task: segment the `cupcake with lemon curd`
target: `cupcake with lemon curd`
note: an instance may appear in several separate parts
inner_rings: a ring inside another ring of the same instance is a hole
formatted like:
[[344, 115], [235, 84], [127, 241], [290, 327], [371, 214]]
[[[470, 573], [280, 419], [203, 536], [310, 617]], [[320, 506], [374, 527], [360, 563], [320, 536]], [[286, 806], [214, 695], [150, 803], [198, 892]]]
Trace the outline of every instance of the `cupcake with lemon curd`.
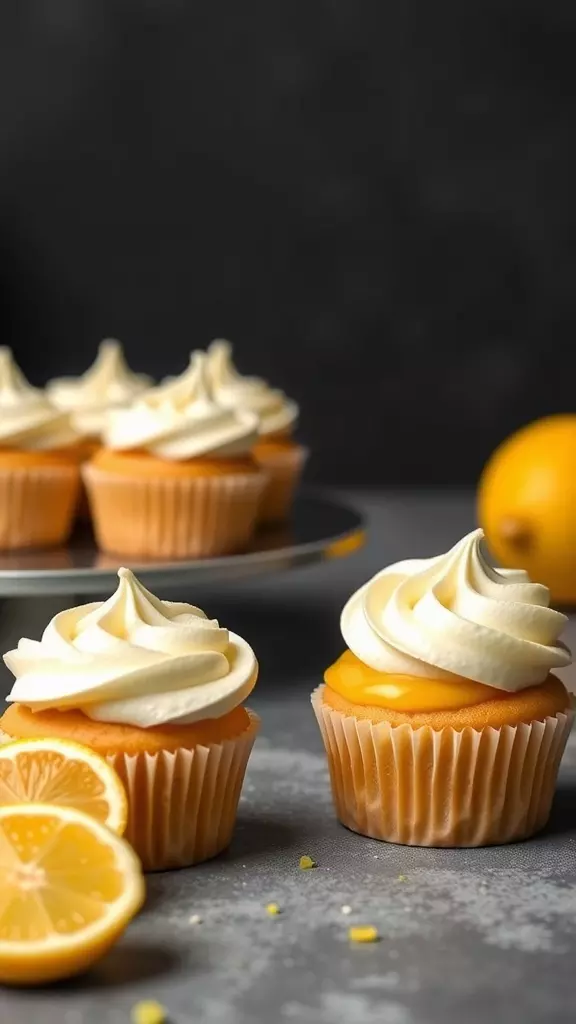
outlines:
[[266, 480], [251, 454], [259, 425], [255, 414], [222, 408], [214, 399], [207, 384], [205, 354], [196, 353], [193, 375], [167, 395], [162, 388], [149, 392], [127, 410], [111, 414], [105, 435], [106, 445], [84, 469], [83, 476], [87, 486], [97, 540], [104, 551], [140, 557], [189, 558], [221, 555], [240, 551], [248, 545], [255, 528], [258, 506]]
[[258, 663], [248, 643], [190, 604], [161, 601], [144, 588], [128, 569], [119, 569], [119, 588], [108, 601], [85, 605], [59, 613], [48, 625], [40, 642], [24, 639], [3, 658], [16, 680], [8, 700], [11, 705], [0, 720], [0, 740], [54, 736], [79, 742], [102, 754], [117, 771], [126, 789], [130, 809], [126, 836], [149, 871], [186, 866], [214, 856], [230, 843], [246, 766], [258, 728], [258, 717], [242, 706], [257, 681]]
[[295, 442], [293, 436], [299, 413], [298, 406], [281, 391], [271, 387], [261, 378], [241, 376], [232, 362], [232, 347], [228, 341], [219, 339], [212, 342], [208, 349], [208, 369], [210, 382], [217, 400], [227, 408], [244, 409], [257, 414], [259, 422], [259, 435], [253, 451], [255, 458], [268, 475], [268, 481], [261, 505], [259, 520], [264, 523], [272, 523], [284, 520], [289, 514], [308, 454], [307, 449]]
[[41, 390], [31, 386], [18, 368], [8, 347], [0, 346], [0, 550], [55, 546], [65, 541], [71, 529], [80, 486], [79, 464], [81, 460], [83, 438], [73, 426], [68, 415], [53, 407]]
[[325, 682], [311, 698], [327, 751], [337, 815], [345, 826], [371, 837], [397, 843], [426, 846], [482, 846], [526, 838], [546, 825], [561, 759], [571, 725], [570, 696], [551, 670], [570, 664], [570, 653], [558, 638], [568, 620], [548, 606], [548, 588], [531, 582], [523, 571], [496, 570], [486, 562], [481, 549], [482, 531], [476, 530], [445, 555], [396, 563], [382, 571], [352, 596], [342, 612], [341, 630], [348, 649], [325, 673]]

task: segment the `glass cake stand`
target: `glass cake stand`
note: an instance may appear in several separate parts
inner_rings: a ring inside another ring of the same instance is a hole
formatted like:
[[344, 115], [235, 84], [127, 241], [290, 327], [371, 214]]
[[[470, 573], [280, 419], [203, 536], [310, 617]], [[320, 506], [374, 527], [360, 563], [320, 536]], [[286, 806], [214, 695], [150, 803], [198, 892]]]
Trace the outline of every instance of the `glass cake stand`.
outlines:
[[297, 498], [291, 520], [280, 528], [261, 531], [250, 549], [244, 553], [215, 559], [171, 561], [145, 561], [104, 554], [98, 550], [89, 526], [77, 530], [65, 548], [44, 551], [0, 552], [0, 713], [3, 699], [11, 688], [13, 679], [2, 661], [1, 655], [16, 646], [22, 636], [39, 639], [45, 627], [54, 615], [66, 608], [111, 595], [117, 586], [117, 570], [122, 563], [132, 569], [149, 589], [160, 596], [172, 597], [170, 591], [186, 587], [188, 595], [197, 583], [209, 585], [290, 569], [348, 555], [363, 545], [365, 536], [363, 519], [354, 509], [322, 493], [305, 492]]
[[347, 555], [363, 545], [365, 535], [363, 519], [355, 510], [337, 500], [319, 493], [306, 492], [297, 498], [291, 520], [280, 527], [261, 531], [248, 551], [233, 556], [205, 559], [169, 561], [122, 558], [121, 554], [113, 556], [99, 552], [89, 527], [77, 530], [66, 547], [46, 551], [0, 552], [0, 597], [42, 597], [56, 595], [107, 595], [116, 587], [116, 574], [119, 566], [125, 564], [134, 571], [145, 585], [157, 593], [164, 588], [197, 583], [210, 583], [289, 569]]

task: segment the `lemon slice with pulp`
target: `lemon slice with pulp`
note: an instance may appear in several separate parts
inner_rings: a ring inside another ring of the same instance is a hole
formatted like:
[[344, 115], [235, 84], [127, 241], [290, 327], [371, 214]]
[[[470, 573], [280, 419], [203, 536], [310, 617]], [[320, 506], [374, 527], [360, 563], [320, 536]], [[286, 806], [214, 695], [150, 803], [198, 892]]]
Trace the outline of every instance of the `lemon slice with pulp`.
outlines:
[[39, 984], [68, 977], [81, 972], [95, 962], [113, 945], [142, 904], [145, 890], [140, 863], [129, 844], [92, 817], [74, 808], [32, 803], [0, 807], [0, 982], [11, 984]]
[[127, 801], [124, 788], [114, 769], [101, 757], [90, 749], [74, 742], [53, 738], [16, 740], [0, 746], [0, 806], [33, 802], [72, 807], [91, 815], [119, 834], [124, 832], [127, 821]]

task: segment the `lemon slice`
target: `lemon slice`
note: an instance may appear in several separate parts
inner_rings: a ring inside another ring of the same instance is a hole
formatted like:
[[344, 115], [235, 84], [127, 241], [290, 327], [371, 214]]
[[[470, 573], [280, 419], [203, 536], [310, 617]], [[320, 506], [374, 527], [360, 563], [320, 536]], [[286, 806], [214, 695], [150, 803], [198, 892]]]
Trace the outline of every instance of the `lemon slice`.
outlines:
[[123, 834], [127, 821], [127, 800], [123, 786], [114, 769], [101, 757], [90, 749], [74, 742], [53, 738], [16, 740], [0, 746], [0, 806], [33, 802], [72, 807], [87, 813], [119, 834]]
[[30, 803], [0, 807], [0, 982], [10, 984], [40, 984], [69, 977], [84, 970], [99, 959], [116, 941], [143, 902], [144, 884], [140, 863], [129, 844], [92, 817], [74, 808]]

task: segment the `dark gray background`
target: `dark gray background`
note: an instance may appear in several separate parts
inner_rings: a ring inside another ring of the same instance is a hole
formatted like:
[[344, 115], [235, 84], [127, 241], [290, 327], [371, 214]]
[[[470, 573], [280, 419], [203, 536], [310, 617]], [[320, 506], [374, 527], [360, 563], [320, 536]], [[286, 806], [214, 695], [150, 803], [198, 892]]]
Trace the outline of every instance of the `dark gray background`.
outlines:
[[0, 330], [34, 380], [85, 368], [102, 334], [122, 337], [133, 365], [160, 375], [183, 367], [189, 349], [223, 333], [236, 341], [239, 366], [281, 384], [302, 406], [301, 435], [313, 448], [310, 476], [327, 481], [368, 483], [473, 482], [492, 446], [513, 427], [543, 413], [574, 408], [576, 173], [574, 148], [576, 8], [570, 0], [469, 0], [465, 3], [418, 0], [244, 0], [20, 0], [0, 12]]

